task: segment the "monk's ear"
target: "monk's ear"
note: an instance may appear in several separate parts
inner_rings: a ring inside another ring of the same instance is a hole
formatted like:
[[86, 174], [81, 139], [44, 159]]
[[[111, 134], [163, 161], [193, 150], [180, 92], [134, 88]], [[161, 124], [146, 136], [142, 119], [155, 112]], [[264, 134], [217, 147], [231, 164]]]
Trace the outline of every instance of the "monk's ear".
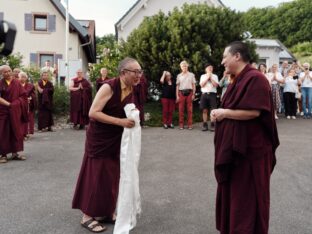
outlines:
[[241, 60], [241, 55], [238, 51], [236, 54], [235, 52], [235, 58], [237, 61]]

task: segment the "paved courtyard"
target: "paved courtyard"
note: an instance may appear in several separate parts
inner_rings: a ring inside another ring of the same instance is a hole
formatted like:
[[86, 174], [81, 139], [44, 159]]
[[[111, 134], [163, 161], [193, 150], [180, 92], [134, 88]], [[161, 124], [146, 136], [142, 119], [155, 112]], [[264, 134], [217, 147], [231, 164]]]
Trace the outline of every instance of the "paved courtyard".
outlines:
[[[136, 234], [216, 234], [214, 216], [216, 183], [213, 171], [213, 133], [201, 131], [198, 124], [193, 130], [186, 130], [154, 128], [144, 128], [142, 132], [142, 152], [140, 166], [140, 183], [143, 211], [137, 226], [131, 233]], [[79, 225], [81, 215], [80, 211], [71, 209], [71, 201], [83, 154], [85, 132], [67, 129], [49, 133], [37, 133], [25, 146], [25, 153], [28, 158], [25, 162], [14, 161], [0, 166], [0, 234], [6, 234], [51, 234], [78, 234], [89, 233]], [[271, 211], [270, 234], [312, 234], [312, 120], [287, 120], [283, 118], [277, 121], [281, 144], [277, 152], [278, 162], [271, 181]], [[111, 234], [113, 226], [109, 225], [108, 230], [103, 233]]]

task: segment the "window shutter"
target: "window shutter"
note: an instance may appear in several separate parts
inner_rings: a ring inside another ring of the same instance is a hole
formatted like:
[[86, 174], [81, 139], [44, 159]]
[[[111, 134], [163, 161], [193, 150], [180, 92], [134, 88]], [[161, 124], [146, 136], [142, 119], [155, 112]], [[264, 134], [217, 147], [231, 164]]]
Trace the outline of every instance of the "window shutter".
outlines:
[[38, 65], [38, 54], [36, 53], [30, 53], [30, 63], [33, 65]]
[[25, 31], [31, 31], [32, 29], [32, 14], [29, 14], [25, 13], [25, 23], [24, 21], [25, 25]]
[[56, 30], [56, 15], [48, 15], [48, 31], [51, 32], [55, 32]]
[[58, 64], [58, 59], [62, 59], [63, 58], [62, 54], [55, 54], [55, 58], [54, 56], [55, 60], [54, 63], [57, 64]]
[[4, 19], [4, 13], [2, 12], [0, 12], [0, 21]]

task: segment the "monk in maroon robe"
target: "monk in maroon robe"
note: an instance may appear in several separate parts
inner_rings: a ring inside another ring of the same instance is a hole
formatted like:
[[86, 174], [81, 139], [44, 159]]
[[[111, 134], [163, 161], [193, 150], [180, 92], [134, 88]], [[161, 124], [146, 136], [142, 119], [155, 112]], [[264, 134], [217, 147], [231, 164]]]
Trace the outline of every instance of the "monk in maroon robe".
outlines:
[[247, 45], [241, 42], [232, 42], [224, 51], [222, 63], [225, 67], [225, 72], [234, 76], [233, 83], [229, 85], [221, 104], [221, 108], [211, 111], [211, 120], [216, 121], [215, 144], [215, 174], [218, 184], [217, 192], [216, 215], [216, 225], [221, 234], [267, 234], [269, 227], [270, 189], [270, 177], [276, 162], [275, 152], [279, 142], [275, 120], [270, 87], [265, 77], [249, 64], [250, 56]]
[[9, 66], [5, 65], [1, 67], [1, 72], [4, 78], [0, 80], [0, 138], [1, 136], [0, 145], [0, 163], [4, 163], [7, 162], [7, 154], [12, 152], [12, 160], [25, 160], [26, 157], [18, 154], [19, 151], [23, 151], [24, 147], [23, 142], [23, 133], [22, 128], [24, 123], [28, 121], [27, 118], [27, 107], [28, 103], [26, 93], [24, 89], [18, 80], [14, 78], [14, 74]]
[[20, 72], [19, 75], [19, 80], [21, 84], [24, 88], [26, 92], [28, 100], [28, 122], [24, 124], [24, 138], [26, 141], [29, 137], [29, 136], [34, 134], [34, 117], [36, 105], [36, 94], [34, 85], [28, 82], [28, 77], [26, 73], [24, 72]]
[[100, 73], [101, 73], [101, 77], [99, 77], [96, 81], [96, 93], [100, 88], [103, 84], [104, 84], [107, 79], [110, 79], [107, 77], [108, 71], [106, 68], [101, 68]]
[[48, 72], [43, 71], [41, 75], [41, 79], [38, 82], [37, 91], [38, 89], [38, 130], [41, 131], [45, 129], [49, 131], [53, 131], [51, 127], [55, 124], [54, 123], [52, 112], [53, 108], [53, 97], [54, 89], [53, 85], [48, 79], [49, 75]]
[[[83, 77], [83, 73], [81, 69], [80, 68], [77, 72], [77, 77], [73, 79], [71, 83], [69, 88], [70, 92], [70, 121], [74, 124], [74, 128], [77, 129], [83, 129], [85, 125], [89, 124], [89, 110], [91, 106], [92, 102], [92, 88], [90, 82]], [[80, 125], [79, 128], [78, 128], [78, 124]]]
[[81, 222], [82, 226], [93, 232], [97, 232], [104, 231], [106, 228], [96, 221], [94, 217], [108, 217], [113, 220], [115, 219], [115, 212], [119, 186], [120, 170], [120, 149], [122, 134], [124, 128], [132, 128], [135, 123], [132, 119], [127, 119], [123, 108], [127, 104], [133, 102], [132, 90], [132, 86], [137, 84], [142, 73], [141, 68], [137, 61], [131, 58], [126, 58], [120, 62], [118, 69], [120, 76], [117, 78], [108, 80], [97, 93], [89, 112], [90, 120], [86, 135], [85, 152], [73, 200], [72, 207], [75, 209], [80, 209], [84, 214]]
[[144, 105], [147, 99], [148, 87], [147, 79], [146, 78], [144, 74], [142, 74], [139, 84], [134, 87], [134, 93], [133, 91], [134, 97], [134, 103], [139, 111], [140, 111], [140, 125], [143, 126], [144, 124]]

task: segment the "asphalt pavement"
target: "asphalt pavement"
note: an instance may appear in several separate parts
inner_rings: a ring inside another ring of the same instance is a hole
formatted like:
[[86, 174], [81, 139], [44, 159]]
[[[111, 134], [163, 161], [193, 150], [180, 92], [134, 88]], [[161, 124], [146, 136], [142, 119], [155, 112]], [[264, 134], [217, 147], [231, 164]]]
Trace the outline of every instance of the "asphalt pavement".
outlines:
[[[130, 234], [217, 234], [215, 227], [215, 205], [216, 183], [213, 171], [213, 132], [202, 132], [198, 123], [193, 130], [168, 129], [147, 127], [142, 130], [142, 151], [139, 171], [143, 213], [138, 220], [138, 225]], [[33, 138], [26, 142], [24, 154], [29, 158], [25, 161], [10, 161], [6, 164], [0, 164], [0, 234], [78, 234], [91, 233], [80, 227], [81, 211], [71, 209], [71, 202], [84, 151], [85, 131], [80, 131], [69, 129], [65, 129], [54, 132], [36, 133]], [[270, 234], [312, 234], [312, 120], [299, 119], [295, 120], [288, 120], [283, 118], [278, 121], [278, 127], [281, 144], [277, 151], [277, 165], [271, 179], [271, 209]], [[113, 225], [108, 225], [108, 230], [103, 233], [112, 234]]]

